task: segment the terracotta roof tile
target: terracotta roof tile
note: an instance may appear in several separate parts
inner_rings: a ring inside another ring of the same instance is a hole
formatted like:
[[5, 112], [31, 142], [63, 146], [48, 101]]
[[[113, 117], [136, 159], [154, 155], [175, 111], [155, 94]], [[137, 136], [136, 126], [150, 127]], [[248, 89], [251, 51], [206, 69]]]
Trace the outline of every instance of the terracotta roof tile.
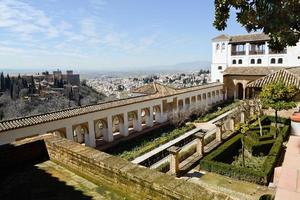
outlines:
[[271, 73], [275, 72], [281, 69], [283, 69], [283, 67], [256, 67], [253, 66], [249, 67], [229, 67], [224, 70], [223, 75], [247, 75], [245, 76], [254, 75], [267, 75]]
[[288, 68], [279, 70], [264, 77], [258, 79], [251, 82], [246, 86], [251, 87], [255, 87], [260, 88], [267, 84], [269, 84], [275, 81], [283, 81], [284, 84], [289, 85], [294, 85], [298, 88], [300, 89], [300, 67], [297, 67], [293, 68]]

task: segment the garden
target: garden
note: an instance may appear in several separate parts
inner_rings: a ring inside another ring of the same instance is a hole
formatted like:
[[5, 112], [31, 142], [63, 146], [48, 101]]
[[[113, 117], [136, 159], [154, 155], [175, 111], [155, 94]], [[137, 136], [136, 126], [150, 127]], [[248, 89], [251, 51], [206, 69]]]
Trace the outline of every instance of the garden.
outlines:
[[[220, 146], [201, 160], [200, 165], [201, 169], [238, 179], [264, 185], [268, 184], [271, 178], [274, 169], [282, 152], [282, 143], [287, 140], [290, 130], [290, 123], [289, 119], [281, 118], [278, 117], [276, 122], [275, 117], [269, 116], [263, 116], [248, 125], [247, 129], [241, 127], [238, 132], [238, 134]], [[262, 126], [258, 126], [260, 122]], [[278, 127], [276, 132], [276, 126]]]
[[193, 129], [196, 127], [192, 124], [188, 124], [177, 128], [171, 125], [154, 130], [140, 137], [137, 137], [129, 141], [126, 141], [122, 142], [116, 146], [106, 150], [107, 153], [118, 156], [125, 159], [130, 161], [166, 143]]

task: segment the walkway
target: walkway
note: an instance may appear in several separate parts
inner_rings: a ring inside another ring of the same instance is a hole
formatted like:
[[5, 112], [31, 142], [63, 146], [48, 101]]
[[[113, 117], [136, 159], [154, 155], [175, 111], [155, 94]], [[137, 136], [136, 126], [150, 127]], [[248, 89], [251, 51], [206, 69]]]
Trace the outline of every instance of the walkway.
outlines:
[[[133, 163], [138, 164], [148, 159], [162, 151], [163, 151], [174, 145], [180, 141], [196, 133], [201, 131], [205, 133], [205, 137], [209, 137], [211, 135], [215, 133], [216, 126], [213, 123], [223, 118], [232, 113], [236, 109], [231, 109], [233, 110], [228, 111], [213, 119], [205, 123], [200, 123], [194, 124], [198, 127], [174, 139], [163, 145], [162, 145], [155, 149], [139, 157], [138, 157], [132, 161]], [[155, 168], [159, 166], [164, 163], [168, 162], [169, 160], [169, 155], [161, 160], [149, 167], [151, 168]], [[197, 144], [196, 143], [196, 141], [192, 141], [181, 148], [185, 149], [191, 145]]]
[[[283, 164], [279, 171], [279, 180], [278, 180], [276, 193], [275, 200], [296, 199], [300, 199], [300, 137], [298, 136], [290, 136], [287, 146], [287, 149], [285, 155]], [[279, 169], [275, 170], [276, 171]]]

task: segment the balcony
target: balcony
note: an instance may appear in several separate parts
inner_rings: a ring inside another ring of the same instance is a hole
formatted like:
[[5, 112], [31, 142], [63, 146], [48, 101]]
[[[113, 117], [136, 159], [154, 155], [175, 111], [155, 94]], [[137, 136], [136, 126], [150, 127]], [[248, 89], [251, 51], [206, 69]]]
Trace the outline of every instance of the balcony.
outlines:
[[286, 48], [280, 51], [276, 50], [274, 50], [270, 49], [269, 52], [269, 54], [287, 54], [287, 49]]
[[249, 53], [249, 55], [260, 55], [265, 54], [265, 51], [263, 50], [250, 50]]
[[232, 56], [239, 55], [244, 55], [247, 53], [244, 51], [232, 51], [231, 54]]

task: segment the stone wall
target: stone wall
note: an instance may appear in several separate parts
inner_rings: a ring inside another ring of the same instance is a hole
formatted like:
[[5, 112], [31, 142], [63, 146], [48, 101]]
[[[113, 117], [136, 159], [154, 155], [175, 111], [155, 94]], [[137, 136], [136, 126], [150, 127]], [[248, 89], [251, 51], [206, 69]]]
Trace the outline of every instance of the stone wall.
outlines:
[[39, 162], [43, 160], [49, 160], [48, 156], [44, 141], [44, 138], [46, 138], [46, 136], [42, 137], [37, 137], [28, 139], [0, 146], [0, 176], [2, 173], [4, 174], [8, 171], [21, 166], [25, 166], [26, 164], [30, 164]]
[[135, 199], [199, 199], [203, 200], [210, 199], [230, 199], [227, 196], [210, 191], [200, 186], [175, 177], [146, 168], [105, 153], [59, 137], [52, 137], [50, 138], [46, 138], [45, 141], [49, 156], [51, 160], [61, 165], [93, 182], [110, 186], [112, 189], [120, 191], [130, 198]]

